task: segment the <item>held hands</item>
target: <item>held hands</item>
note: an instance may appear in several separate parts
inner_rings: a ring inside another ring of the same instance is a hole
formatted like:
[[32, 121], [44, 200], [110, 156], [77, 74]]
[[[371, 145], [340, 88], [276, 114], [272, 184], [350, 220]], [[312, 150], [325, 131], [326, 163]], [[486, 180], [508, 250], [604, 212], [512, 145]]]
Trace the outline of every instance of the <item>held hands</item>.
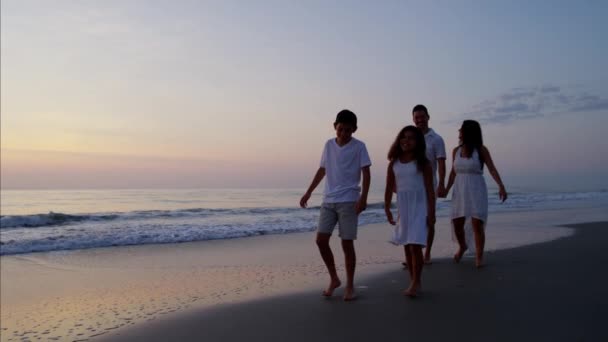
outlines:
[[503, 203], [505, 200], [506, 202], [507, 196], [508, 198], [507, 193], [505, 188], [502, 184], [499, 189], [499, 197]]
[[311, 196], [311, 194], [307, 192], [302, 197], [300, 201], [300, 204], [301, 208], [307, 208], [307, 202]]
[[439, 184], [436, 191], [438, 199], [439, 198], [446, 198], [447, 196], [448, 191], [446, 189], [443, 184]]

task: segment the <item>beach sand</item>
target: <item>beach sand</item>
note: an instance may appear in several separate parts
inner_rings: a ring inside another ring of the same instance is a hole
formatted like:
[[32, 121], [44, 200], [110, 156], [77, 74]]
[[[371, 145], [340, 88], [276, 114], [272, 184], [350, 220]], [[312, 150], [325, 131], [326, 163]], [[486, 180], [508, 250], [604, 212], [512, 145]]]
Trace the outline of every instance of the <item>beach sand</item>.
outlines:
[[[486, 323], [474, 337], [500, 338], [502, 333], [509, 338], [530, 330], [530, 326], [566, 328], [572, 319], [605, 314], [605, 301], [597, 291], [603, 279], [594, 280], [591, 287], [576, 284], [566, 272], [577, 258], [584, 259], [584, 279], [605, 276], [601, 271], [605, 258], [595, 247], [606, 242], [607, 231], [599, 225], [573, 230], [555, 225], [591, 221], [608, 221], [605, 208], [579, 209], [493, 214], [487, 232], [488, 247], [487, 268], [477, 272], [470, 257], [458, 266], [446, 260], [454, 250], [447, 218], [439, 218], [434, 249], [435, 263], [424, 270], [424, 295], [414, 300], [403, 299], [400, 292], [407, 284], [406, 274], [401, 268], [403, 249], [386, 243], [392, 228], [386, 223], [361, 227], [358, 242], [357, 290], [361, 298], [354, 303], [343, 303], [339, 298], [324, 300], [318, 295], [328, 282], [325, 268], [314, 245], [314, 232], [178, 244], [106, 248], [78, 251], [43, 253], [1, 257], [1, 302], [0, 341], [73, 340], [227, 340], [246, 338], [256, 340], [327, 340], [345, 336], [367, 339], [386, 336], [391, 340], [421, 335], [425, 329], [440, 335], [461, 329], [463, 336], [470, 336], [476, 319]], [[338, 239], [332, 241], [339, 270], [343, 274], [343, 262]], [[583, 336], [586, 330], [574, 325], [572, 335], [555, 334], [560, 338], [564, 336]], [[553, 242], [502, 251], [497, 250], [547, 241]], [[587, 261], [584, 251], [594, 254]], [[530, 307], [531, 299], [540, 301]], [[588, 232], [597, 231], [597, 238]]]
[[608, 258], [605, 247], [608, 243], [608, 222], [576, 225], [574, 236], [541, 244], [488, 253], [488, 265], [482, 270], [475, 270], [470, 262], [456, 265], [444, 260], [426, 268], [424, 275], [424, 291], [420, 297], [412, 299], [400, 295], [404, 285], [405, 272], [397, 269], [378, 276], [369, 277], [360, 283], [365, 285], [356, 302], [343, 302], [337, 296], [330, 300], [321, 299], [317, 291], [308, 291], [296, 294], [180, 314], [134, 329], [107, 336], [103, 341], [243, 341], [377, 341], [608, 341], [608, 331], [604, 325], [608, 312], [608, 275], [605, 271]]

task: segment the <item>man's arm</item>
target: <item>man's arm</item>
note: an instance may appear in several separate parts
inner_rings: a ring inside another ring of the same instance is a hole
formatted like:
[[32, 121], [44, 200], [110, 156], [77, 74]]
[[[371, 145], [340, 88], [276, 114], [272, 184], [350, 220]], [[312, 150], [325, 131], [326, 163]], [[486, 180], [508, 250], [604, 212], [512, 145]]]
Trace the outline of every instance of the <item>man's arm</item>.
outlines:
[[438, 194], [445, 192], [446, 163], [446, 157], [447, 157], [446, 153], [444, 140], [440, 136], [436, 141], [435, 151], [438, 164], [438, 187], [436, 190]]
[[447, 197], [447, 195], [454, 183], [456, 174], [455, 175], [454, 164], [455, 156], [458, 148], [454, 148], [453, 153], [452, 151], [453, 159], [452, 166], [448, 181], [448, 183], [442, 195], [444, 195], [441, 197]]
[[433, 178], [432, 169], [431, 165], [427, 163], [424, 169], [423, 175], [425, 188], [427, 195], [427, 225], [432, 227], [435, 223], [435, 210], [436, 204], [435, 189], [433, 189]]
[[438, 187], [436, 190], [439, 195], [445, 191], [445, 187], [446, 167], [446, 159], [444, 158], [439, 158], [437, 159], [438, 165], [438, 178], [439, 176], [438, 184], [439, 182]]

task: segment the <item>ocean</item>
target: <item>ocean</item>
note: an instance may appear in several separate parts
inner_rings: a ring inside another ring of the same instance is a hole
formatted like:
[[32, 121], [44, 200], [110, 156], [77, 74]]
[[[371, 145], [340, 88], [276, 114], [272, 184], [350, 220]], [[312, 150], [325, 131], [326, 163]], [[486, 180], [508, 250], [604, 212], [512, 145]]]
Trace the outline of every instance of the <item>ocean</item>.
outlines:
[[[239, 238], [269, 234], [287, 234], [297, 232], [314, 231], [321, 202], [320, 191], [312, 195], [309, 209], [302, 209], [297, 206], [304, 189], [134, 189], [130, 190], [2, 190], [0, 213], [0, 255], [6, 255], [132, 245], [174, 243], [220, 239]], [[515, 188], [505, 203], [499, 203], [497, 192], [489, 190], [489, 212], [526, 211], [583, 207], [608, 207], [608, 191], [584, 192], [533, 192]], [[369, 195], [368, 208], [360, 217], [360, 225], [385, 222], [382, 190], [372, 190]], [[439, 199], [437, 213], [439, 217], [449, 215], [450, 199]]]

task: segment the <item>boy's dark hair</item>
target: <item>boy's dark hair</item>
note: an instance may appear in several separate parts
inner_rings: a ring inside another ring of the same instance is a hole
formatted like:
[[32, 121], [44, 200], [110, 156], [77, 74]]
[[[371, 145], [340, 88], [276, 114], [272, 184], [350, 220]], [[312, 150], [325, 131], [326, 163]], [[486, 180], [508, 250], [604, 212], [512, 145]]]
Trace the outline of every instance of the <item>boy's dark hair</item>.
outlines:
[[412, 111], [412, 115], [413, 114], [418, 111], [422, 111], [426, 113], [427, 117], [431, 118], [430, 117], [430, 116], [426, 107], [427, 106], [421, 105], [423, 104], [419, 104], [415, 106], [414, 107]]
[[334, 121], [334, 126], [338, 124], [339, 123], [352, 125], [352, 126], [356, 131], [357, 127], [357, 118], [355, 114], [351, 111], [346, 109], [343, 109], [337, 114], [335, 122]]

